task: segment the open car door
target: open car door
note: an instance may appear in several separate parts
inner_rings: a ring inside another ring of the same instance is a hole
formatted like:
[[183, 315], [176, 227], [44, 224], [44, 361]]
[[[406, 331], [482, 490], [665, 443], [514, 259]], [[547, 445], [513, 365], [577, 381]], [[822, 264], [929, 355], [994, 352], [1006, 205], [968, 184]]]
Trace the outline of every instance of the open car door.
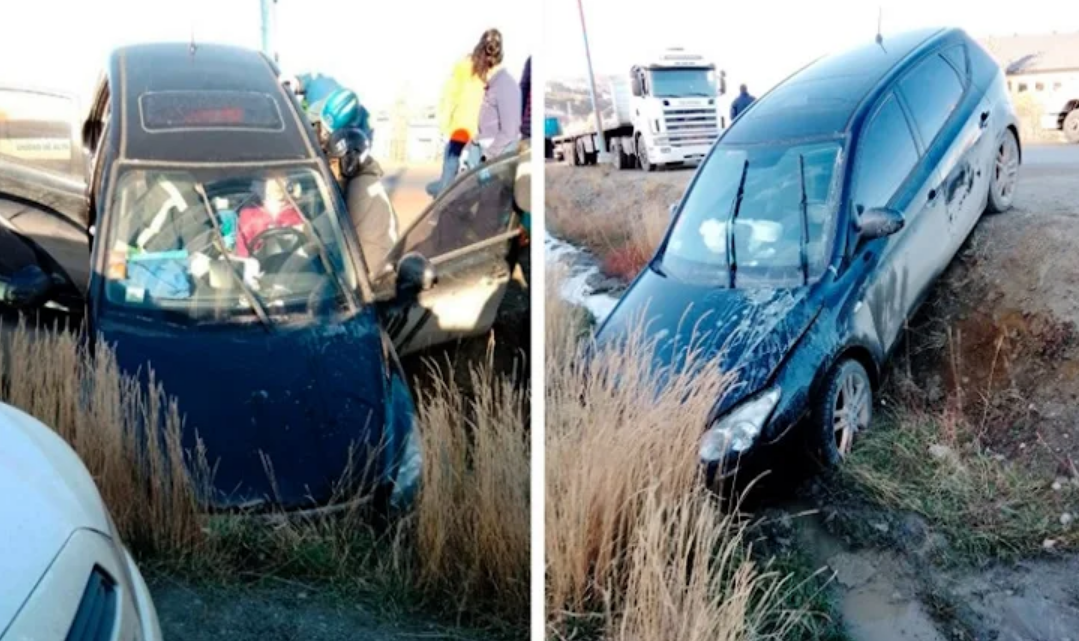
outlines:
[[[513, 259], [521, 231], [520, 218], [513, 199], [519, 164], [528, 161], [525, 155], [513, 152], [462, 175], [413, 221], [403, 221], [403, 231], [388, 258], [389, 267], [372, 279], [377, 297], [384, 302], [383, 313], [386, 327], [399, 353], [403, 355], [446, 342], [483, 334], [493, 325], [511, 277]], [[420, 285], [414, 269], [420, 256], [420, 263], [429, 269], [433, 280]]]
[[76, 99], [69, 95], [38, 90], [0, 85], [0, 225], [5, 242], [14, 244], [16, 238], [33, 251], [40, 268], [65, 280], [79, 293], [85, 293], [90, 271], [88, 225], [88, 205], [85, 170], [86, 158], [81, 139], [82, 114]]

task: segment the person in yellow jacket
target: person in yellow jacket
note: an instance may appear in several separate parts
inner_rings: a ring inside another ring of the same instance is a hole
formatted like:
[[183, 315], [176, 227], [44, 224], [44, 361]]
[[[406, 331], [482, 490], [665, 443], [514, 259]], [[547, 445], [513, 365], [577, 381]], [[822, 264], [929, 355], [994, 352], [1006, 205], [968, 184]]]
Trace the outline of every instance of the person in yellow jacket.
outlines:
[[444, 86], [438, 113], [440, 128], [447, 141], [444, 153], [442, 174], [440, 179], [427, 185], [427, 193], [434, 197], [451, 184], [456, 176], [465, 147], [475, 139], [479, 121], [479, 115], [485, 92], [484, 46], [493, 30], [484, 33], [476, 50], [463, 58], [454, 66], [451, 77]]

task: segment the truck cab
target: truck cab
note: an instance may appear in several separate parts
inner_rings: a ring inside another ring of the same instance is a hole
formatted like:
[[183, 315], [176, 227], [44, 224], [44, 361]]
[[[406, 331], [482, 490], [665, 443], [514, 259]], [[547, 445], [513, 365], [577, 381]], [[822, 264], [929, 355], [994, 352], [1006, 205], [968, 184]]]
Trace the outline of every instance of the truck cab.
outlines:
[[[697, 163], [704, 157], [726, 124], [725, 114], [720, 111], [720, 100], [726, 93], [725, 73], [699, 55], [677, 48], [664, 50], [654, 61], [632, 67], [629, 76], [630, 97], [628, 117], [634, 128], [634, 147], [642, 168], [672, 164]], [[616, 106], [621, 97], [616, 95]]]

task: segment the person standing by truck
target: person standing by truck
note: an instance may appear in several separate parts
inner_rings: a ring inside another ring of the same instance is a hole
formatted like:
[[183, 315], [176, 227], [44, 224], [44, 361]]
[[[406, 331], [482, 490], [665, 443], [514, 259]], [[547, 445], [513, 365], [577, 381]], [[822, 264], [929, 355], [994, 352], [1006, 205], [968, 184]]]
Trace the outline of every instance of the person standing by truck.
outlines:
[[755, 101], [755, 97], [749, 94], [746, 84], [741, 84], [739, 96], [732, 102], [730, 110], [731, 123]]

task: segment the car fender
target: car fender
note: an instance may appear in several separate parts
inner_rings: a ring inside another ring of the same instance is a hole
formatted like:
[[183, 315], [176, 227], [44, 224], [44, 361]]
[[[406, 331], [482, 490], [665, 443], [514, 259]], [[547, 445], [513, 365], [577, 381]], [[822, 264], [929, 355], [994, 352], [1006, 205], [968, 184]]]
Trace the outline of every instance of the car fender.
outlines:
[[763, 434], [766, 443], [773, 443], [785, 437], [810, 410], [812, 399], [820, 392], [820, 388], [828, 373], [843, 356], [854, 350], [862, 353], [870, 363], [865, 363], [874, 382], [878, 381], [885, 356], [869, 306], [861, 302], [861, 294], [869, 280], [864, 277], [862, 281], [841, 295], [839, 300], [826, 300], [821, 311], [798, 340], [773, 374], [768, 386], [779, 386], [784, 392]]
[[385, 412], [384, 448], [384, 477], [382, 481], [390, 481], [396, 476], [400, 463], [400, 457], [409, 432], [417, 428], [417, 409], [401, 364], [388, 333], [384, 330], [380, 330], [382, 338], [385, 373], [383, 381], [384, 386]]

